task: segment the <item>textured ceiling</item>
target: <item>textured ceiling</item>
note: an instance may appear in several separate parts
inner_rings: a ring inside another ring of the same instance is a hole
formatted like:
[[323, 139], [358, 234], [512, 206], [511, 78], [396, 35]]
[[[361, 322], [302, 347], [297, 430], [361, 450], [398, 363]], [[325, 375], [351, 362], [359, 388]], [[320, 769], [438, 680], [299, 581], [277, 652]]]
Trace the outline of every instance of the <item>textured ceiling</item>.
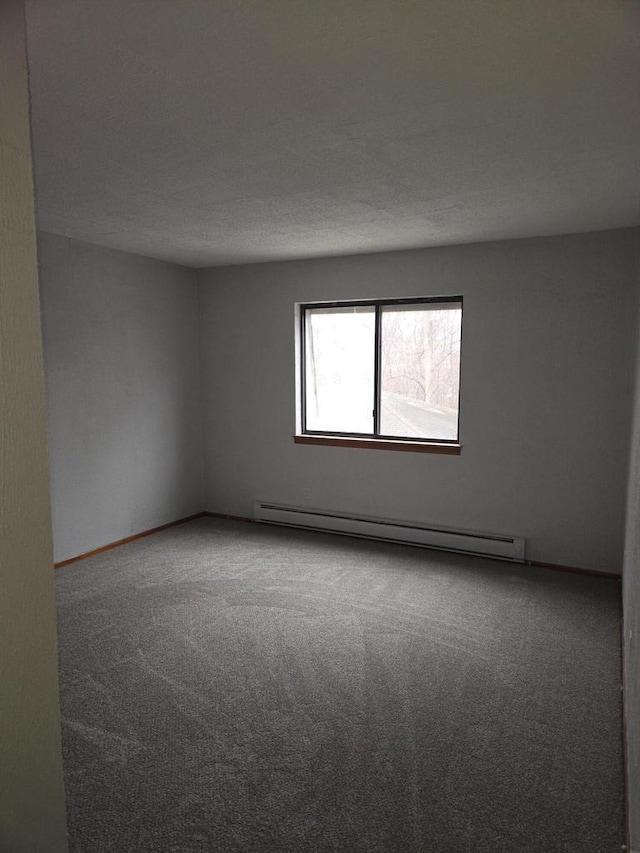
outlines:
[[385, 250], [612, 228], [640, 223], [640, 3], [628, 0], [175, 0], [27, 0], [38, 218], [41, 229], [195, 266]]

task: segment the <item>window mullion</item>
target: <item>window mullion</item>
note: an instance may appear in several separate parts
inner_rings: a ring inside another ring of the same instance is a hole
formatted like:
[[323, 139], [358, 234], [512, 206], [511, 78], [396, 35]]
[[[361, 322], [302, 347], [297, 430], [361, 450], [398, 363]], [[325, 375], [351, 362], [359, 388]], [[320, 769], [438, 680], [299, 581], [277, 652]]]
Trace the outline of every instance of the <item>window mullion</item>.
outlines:
[[374, 365], [374, 405], [373, 414], [374, 436], [379, 436], [380, 432], [380, 417], [381, 357], [381, 308], [379, 304], [375, 304], [375, 308]]

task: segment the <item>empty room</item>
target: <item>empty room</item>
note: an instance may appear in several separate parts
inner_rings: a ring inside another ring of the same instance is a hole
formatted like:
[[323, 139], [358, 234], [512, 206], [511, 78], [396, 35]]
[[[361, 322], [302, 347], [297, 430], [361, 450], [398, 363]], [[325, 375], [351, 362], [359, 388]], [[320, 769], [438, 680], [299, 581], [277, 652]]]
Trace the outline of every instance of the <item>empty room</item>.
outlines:
[[0, 849], [4, 853], [147, 853], [154, 851], [273, 853], [640, 853], [640, 5], [626, 0], [317, 0], [1, 0], [0, 21]]

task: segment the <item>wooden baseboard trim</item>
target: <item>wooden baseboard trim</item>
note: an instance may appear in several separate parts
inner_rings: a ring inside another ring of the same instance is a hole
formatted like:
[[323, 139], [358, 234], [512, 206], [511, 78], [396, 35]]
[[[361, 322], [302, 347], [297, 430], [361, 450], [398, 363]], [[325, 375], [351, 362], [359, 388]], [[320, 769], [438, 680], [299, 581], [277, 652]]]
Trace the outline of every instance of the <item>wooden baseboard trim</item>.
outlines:
[[[524, 565], [535, 568], [541, 568], [564, 572], [612, 579], [621, 581], [621, 575], [597, 570], [593, 570], [577, 567], [539, 561], [525, 560]], [[255, 523], [255, 519], [249, 517], [208, 511], [206, 511], [200, 514], [203, 516], [231, 520]], [[317, 532], [332, 533], [329, 530], [323, 531], [321, 530]]]
[[228, 520], [240, 521], [244, 522], [255, 523], [255, 519], [249, 517], [238, 515], [229, 514], [213, 512], [209, 511], [204, 511], [199, 515], [207, 517], [218, 518]]
[[548, 569], [564, 572], [612, 579], [621, 581], [621, 575], [619, 574], [577, 567], [538, 561], [525, 560], [525, 565], [530, 567]]
[[[255, 523], [255, 519], [246, 516], [206, 511], [201, 512], [149, 529], [140, 532], [62, 561], [54, 563], [54, 567], [58, 569], [81, 560], [104, 552], [136, 540], [187, 522], [204, 517], [217, 518], [227, 520]], [[621, 580], [621, 576], [617, 574], [545, 562], [527, 560], [523, 562], [526, 566], [611, 579]]]
[[92, 550], [64, 560], [59, 562], [54, 563], [54, 568], [58, 569], [81, 560], [101, 553], [150, 535], [167, 529], [196, 519], [209, 514], [204, 512], [200, 512], [193, 515], [183, 518], [149, 529], [140, 532]]

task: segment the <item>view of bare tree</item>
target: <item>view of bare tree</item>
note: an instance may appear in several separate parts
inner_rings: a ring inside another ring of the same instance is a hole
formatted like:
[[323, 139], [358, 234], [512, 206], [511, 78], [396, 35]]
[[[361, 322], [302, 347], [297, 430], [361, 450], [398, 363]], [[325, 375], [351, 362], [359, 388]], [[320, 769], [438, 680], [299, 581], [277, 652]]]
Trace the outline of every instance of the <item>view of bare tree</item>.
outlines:
[[398, 309], [394, 308], [382, 311], [382, 386], [385, 391], [428, 403], [444, 409], [457, 409], [458, 398], [460, 352], [461, 310], [424, 308]]

